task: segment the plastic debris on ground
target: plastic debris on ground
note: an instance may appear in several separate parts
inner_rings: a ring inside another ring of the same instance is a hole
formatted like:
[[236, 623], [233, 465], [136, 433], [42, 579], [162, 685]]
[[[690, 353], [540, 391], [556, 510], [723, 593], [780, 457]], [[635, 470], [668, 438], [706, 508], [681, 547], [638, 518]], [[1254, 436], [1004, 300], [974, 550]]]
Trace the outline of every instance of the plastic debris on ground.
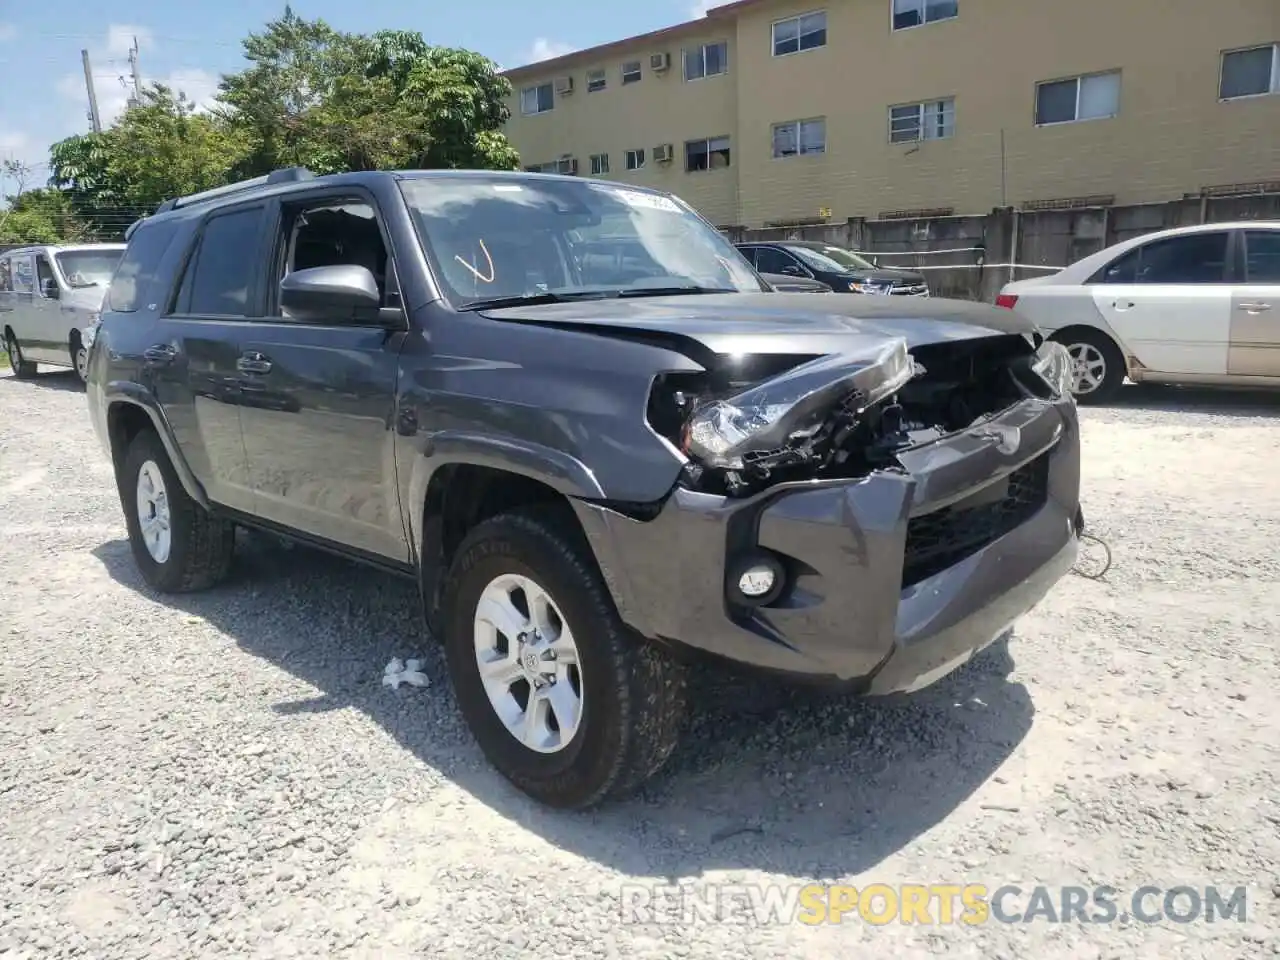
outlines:
[[398, 658], [394, 658], [387, 664], [382, 681], [384, 685], [397, 689], [403, 682], [418, 687], [425, 687], [429, 685], [429, 679], [421, 670], [421, 661], [414, 659], [403, 661]]

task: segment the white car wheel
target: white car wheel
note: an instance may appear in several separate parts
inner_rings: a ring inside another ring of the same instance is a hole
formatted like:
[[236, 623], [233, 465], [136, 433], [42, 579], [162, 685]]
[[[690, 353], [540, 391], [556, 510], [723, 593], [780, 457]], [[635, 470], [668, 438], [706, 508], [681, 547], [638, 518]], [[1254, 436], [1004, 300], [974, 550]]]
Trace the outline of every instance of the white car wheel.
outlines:
[[1097, 347], [1088, 343], [1074, 343], [1067, 346], [1068, 352], [1074, 363], [1073, 392], [1078, 396], [1084, 396], [1096, 392], [1106, 382], [1107, 372], [1107, 359]]

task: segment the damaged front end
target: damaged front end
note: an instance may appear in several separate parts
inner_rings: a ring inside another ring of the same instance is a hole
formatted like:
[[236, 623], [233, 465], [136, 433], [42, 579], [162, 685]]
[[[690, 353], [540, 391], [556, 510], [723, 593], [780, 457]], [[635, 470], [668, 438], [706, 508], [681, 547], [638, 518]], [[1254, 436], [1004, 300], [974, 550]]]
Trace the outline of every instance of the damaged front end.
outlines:
[[927, 343], [909, 350], [906, 338], [894, 337], [861, 354], [730, 356], [703, 374], [669, 374], [657, 377], [650, 397], [648, 423], [689, 458], [681, 481], [686, 488], [735, 497], [750, 496], [773, 484], [800, 480], [858, 478], [876, 470], [903, 470], [899, 457], [907, 451], [975, 427], [1024, 399], [1070, 399], [1071, 361], [1062, 345], [1013, 334]]

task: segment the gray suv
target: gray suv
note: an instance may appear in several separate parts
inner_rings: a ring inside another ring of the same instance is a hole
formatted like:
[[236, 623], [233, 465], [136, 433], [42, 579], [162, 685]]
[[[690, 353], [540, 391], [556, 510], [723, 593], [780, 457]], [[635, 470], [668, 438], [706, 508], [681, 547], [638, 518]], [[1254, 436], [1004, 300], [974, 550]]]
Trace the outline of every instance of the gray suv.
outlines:
[[458, 705], [485, 755], [517, 787], [550, 806], [580, 808], [629, 791], [660, 768], [678, 740], [692, 661], [731, 662], [869, 695], [915, 690], [941, 676], [1004, 633], [1073, 566], [1081, 524], [1079, 434], [1066, 356], [1012, 312], [969, 302], [773, 293], [732, 245], [682, 201], [666, 193], [575, 177], [468, 171], [370, 172], [321, 177], [289, 169], [232, 187], [171, 201], [133, 227], [88, 361], [91, 420], [112, 460], [136, 565], [156, 591], [203, 590], [228, 574], [237, 525], [280, 534], [415, 580], [430, 634], [442, 643]]

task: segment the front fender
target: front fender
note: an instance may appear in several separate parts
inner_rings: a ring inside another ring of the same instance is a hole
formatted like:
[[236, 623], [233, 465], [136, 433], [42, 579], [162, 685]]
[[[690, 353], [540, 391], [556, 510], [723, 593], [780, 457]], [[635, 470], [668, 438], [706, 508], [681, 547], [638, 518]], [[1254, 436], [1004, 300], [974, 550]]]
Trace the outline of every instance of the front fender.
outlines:
[[[446, 430], [436, 433], [425, 441], [420, 455], [411, 460], [408, 503], [415, 505], [423, 505], [433, 476], [444, 466], [466, 465], [497, 469], [538, 481], [570, 498], [600, 499], [605, 495], [593, 472], [583, 463], [566, 453], [515, 437], [486, 435], [471, 432]], [[409, 511], [410, 531], [415, 550], [420, 550], [423, 540], [423, 514], [420, 507]]]
[[[159, 436], [172, 465], [185, 491], [203, 508], [209, 509], [209, 503], [206, 493], [192, 471], [175, 439], [171, 425], [161, 405], [152, 392], [140, 384], [128, 381], [111, 381], [103, 389], [102, 408], [106, 413], [106, 424], [110, 441], [109, 426], [112, 418], [111, 411], [118, 404], [127, 404], [144, 412]], [[113, 457], [122, 452], [112, 450]]]

